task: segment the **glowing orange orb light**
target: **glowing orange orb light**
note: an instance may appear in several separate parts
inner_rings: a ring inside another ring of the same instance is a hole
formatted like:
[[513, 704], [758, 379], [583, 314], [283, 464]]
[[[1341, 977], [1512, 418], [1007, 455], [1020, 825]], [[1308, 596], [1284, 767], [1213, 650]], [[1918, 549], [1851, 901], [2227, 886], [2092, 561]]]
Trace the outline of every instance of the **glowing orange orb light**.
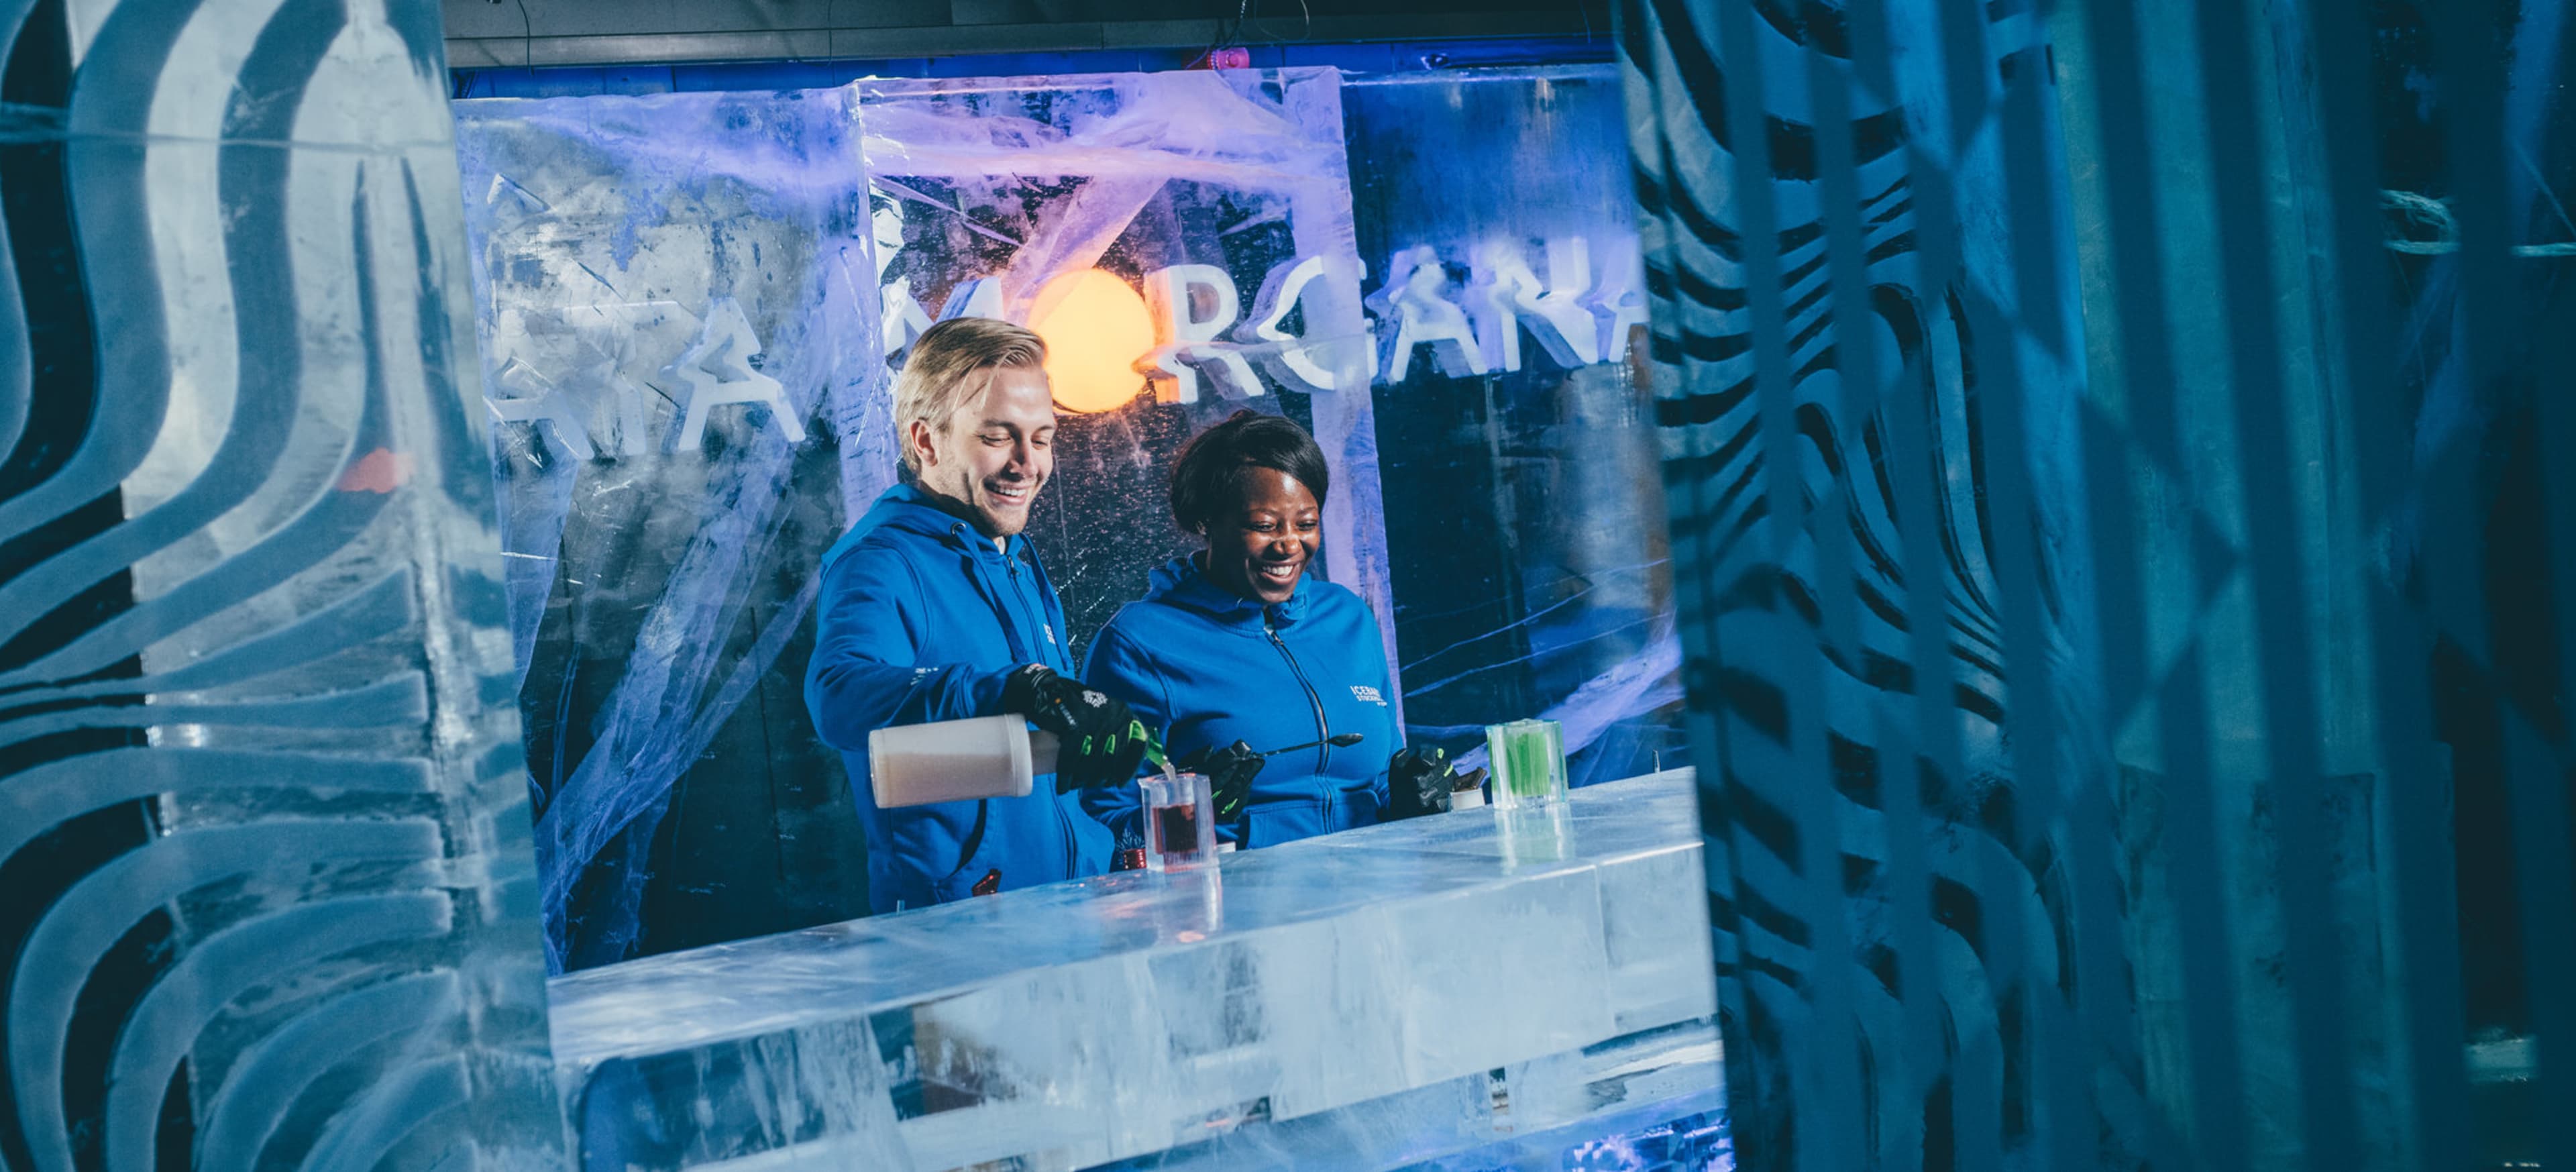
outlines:
[[1047, 344], [1048, 356], [1044, 366], [1056, 403], [1068, 411], [1091, 413], [1123, 407], [1141, 392], [1146, 382], [1132, 364], [1155, 347], [1154, 330], [1144, 301], [1135, 289], [1113, 274], [1094, 268], [1057, 275], [1044, 284], [1034, 298], [1028, 324]]

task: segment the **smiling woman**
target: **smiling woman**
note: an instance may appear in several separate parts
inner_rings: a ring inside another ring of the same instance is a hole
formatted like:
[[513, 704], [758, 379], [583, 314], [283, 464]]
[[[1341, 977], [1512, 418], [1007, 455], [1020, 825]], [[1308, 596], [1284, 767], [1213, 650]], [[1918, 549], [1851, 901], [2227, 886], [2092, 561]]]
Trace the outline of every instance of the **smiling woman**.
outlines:
[[[1206, 540], [1203, 550], [1173, 559], [1153, 572], [1144, 599], [1121, 608], [1093, 639], [1085, 681], [1127, 702], [1183, 767], [1207, 772], [1215, 785], [1219, 837], [1244, 847], [1266, 846], [1427, 810], [1417, 793], [1450, 791], [1446, 762], [1398, 751], [1398, 731], [1385, 698], [1391, 690], [1377, 621], [1355, 593], [1306, 574], [1321, 546], [1321, 513], [1330, 488], [1329, 467], [1313, 438], [1291, 419], [1243, 410], [1189, 441], [1173, 467], [1171, 497], [1175, 522]], [[1119, 834], [1122, 848], [1142, 838], [1134, 793], [1123, 788], [1086, 794], [1084, 806]]]
[[1314, 440], [1292, 420], [1243, 410], [1189, 442], [1178, 457], [1173, 471], [1172, 508], [1179, 527], [1208, 541], [1202, 567], [1216, 583], [1235, 595], [1267, 603], [1285, 602], [1291, 595], [1321, 544], [1320, 514], [1330, 487], [1330, 470]]
[[1283, 602], [1289, 597], [1320, 542], [1320, 502], [1293, 474], [1267, 468], [1244, 468], [1235, 475], [1238, 498], [1235, 507], [1216, 521], [1214, 531], [1203, 530], [1210, 538], [1208, 572], [1233, 593], [1267, 602]]

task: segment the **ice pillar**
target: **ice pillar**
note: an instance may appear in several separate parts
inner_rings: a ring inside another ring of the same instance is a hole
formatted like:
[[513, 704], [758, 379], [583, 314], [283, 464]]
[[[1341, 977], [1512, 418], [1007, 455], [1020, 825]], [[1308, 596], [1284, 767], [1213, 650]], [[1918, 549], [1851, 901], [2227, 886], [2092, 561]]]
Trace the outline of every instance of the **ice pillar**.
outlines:
[[12, 6], [0, 123], [0, 767], [0, 1014], [5, 1014], [0, 1163], [12, 1168], [560, 1168], [520, 746], [505, 617], [437, 6], [427, 0], [217, 6], [106, 1]]

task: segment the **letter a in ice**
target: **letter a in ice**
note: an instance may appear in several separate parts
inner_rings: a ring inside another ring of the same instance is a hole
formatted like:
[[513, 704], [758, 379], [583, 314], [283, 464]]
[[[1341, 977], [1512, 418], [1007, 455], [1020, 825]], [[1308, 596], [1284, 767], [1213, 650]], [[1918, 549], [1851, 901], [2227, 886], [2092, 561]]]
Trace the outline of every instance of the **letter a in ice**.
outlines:
[[791, 445], [806, 440], [802, 423], [788, 403], [780, 383], [751, 366], [751, 361], [762, 347], [735, 297], [720, 297], [709, 307], [699, 339], [661, 373], [684, 389], [685, 413], [673, 450], [682, 452], [699, 451], [708, 415], [713, 407], [730, 404], [764, 405]]
[[581, 406], [561, 387], [515, 356], [506, 361], [498, 374], [498, 382], [518, 394], [508, 400], [486, 396], [486, 404], [496, 421], [541, 423], [549, 425], [555, 437], [577, 460], [592, 460], [596, 454]]
[[1433, 359], [1443, 373], [1453, 378], [1484, 374], [1489, 369], [1463, 309], [1443, 295], [1449, 279], [1433, 249], [1424, 245], [1398, 252], [1390, 263], [1387, 284], [1368, 298], [1368, 304], [1379, 311], [1381, 320], [1392, 317], [1397, 325], [1384, 368], [1387, 384], [1403, 383], [1415, 346], [1433, 345]]

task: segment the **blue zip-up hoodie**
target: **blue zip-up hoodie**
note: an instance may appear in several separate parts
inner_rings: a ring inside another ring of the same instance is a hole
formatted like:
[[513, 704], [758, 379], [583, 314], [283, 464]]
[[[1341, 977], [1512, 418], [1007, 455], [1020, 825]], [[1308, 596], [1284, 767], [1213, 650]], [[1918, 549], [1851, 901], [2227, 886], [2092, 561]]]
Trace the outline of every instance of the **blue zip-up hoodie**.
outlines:
[[[1305, 575], [1286, 602], [1267, 605], [1235, 595], [1208, 579], [1189, 555], [1155, 569], [1143, 600], [1122, 607], [1092, 640], [1083, 679], [1129, 702], [1140, 719], [1156, 730], [1172, 759], [1242, 739], [1258, 751], [1282, 748], [1348, 732], [1362, 733], [1364, 740], [1344, 748], [1319, 747], [1272, 757], [1257, 776], [1243, 818], [1218, 828], [1221, 837], [1251, 849], [1375, 822], [1386, 799], [1386, 763], [1401, 746], [1388, 703], [1388, 673], [1379, 629], [1366, 605], [1349, 589]], [[1083, 806], [1130, 842], [1139, 834], [1138, 793], [1132, 786], [1086, 792]]]
[[1071, 674], [1060, 601], [1033, 549], [1018, 535], [1003, 549], [966, 522], [939, 509], [916, 487], [900, 485], [890, 489], [823, 557], [816, 643], [806, 682], [806, 702], [822, 741], [842, 751], [866, 833], [870, 904], [877, 913], [963, 897], [989, 870], [998, 869], [1003, 891], [1100, 873], [1106, 868], [1114, 841], [1098, 822], [1084, 815], [1076, 795], [1057, 795], [1046, 777], [1026, 796], [879, 810], [873, 801], [867, 757], [868, 733], [877, 728], [1000, 714], [1005, 677], [1020, 664], [1037, 663]]

